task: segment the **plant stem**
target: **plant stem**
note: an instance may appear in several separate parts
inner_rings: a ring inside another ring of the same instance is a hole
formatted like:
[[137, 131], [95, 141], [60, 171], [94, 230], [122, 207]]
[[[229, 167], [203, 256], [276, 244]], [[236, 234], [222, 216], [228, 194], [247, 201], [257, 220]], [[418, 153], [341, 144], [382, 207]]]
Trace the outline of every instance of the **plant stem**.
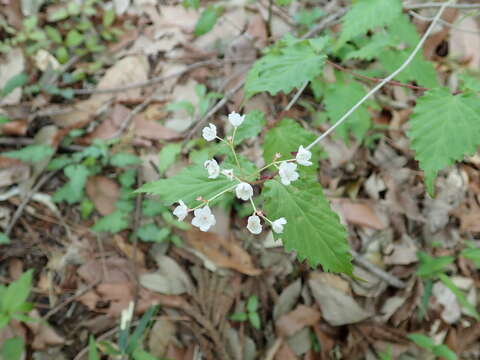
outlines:
[[212, 201], [219, 197], [225, 193], [230, 191], [234, 189], [238, 184], [236, 184], [226, 189], [215, 195], [211, 198], [205, 201], [206, 202], [188, 210], [188, 212], [194, 211], [195, 210], [206, 205], [207, 205]]
[[260, 173], [264, 170], [273, 165], [284, 162], [289, 162], [297, 160], [293, 158], [292, 159], [282, 160], [274, 161], [266, 165], [260, 169], [259, 168], [258, 173]]
[[305, 148], [309, 150], [315, 145], [335, 130], [339, 126], [357, 109], [371, 96], [374, 94], [386, 84], [395, 77], [407, 67], [419, 51], [430, 34], [446, 8], [449, 5], [453, 3], [453, 1], [450, 1], [443, 4], [427, 30], [415, 48], [409, 56], [400, 67], [379, 83], [373, 88], [348, 111], [333, 125], [310, 144]]

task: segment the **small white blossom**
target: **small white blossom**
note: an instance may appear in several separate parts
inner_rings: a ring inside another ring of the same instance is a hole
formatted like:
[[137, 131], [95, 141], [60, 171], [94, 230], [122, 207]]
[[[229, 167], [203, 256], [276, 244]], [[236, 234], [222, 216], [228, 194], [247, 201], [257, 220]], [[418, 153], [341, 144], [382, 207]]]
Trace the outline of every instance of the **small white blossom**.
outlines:
[[245, 115], [241, 115], [235, 112], [233, 112], [228, 115], [228, 119], [231, 124], [235, 127], [237, 127], [241, 125], [245, 119]]
[[262, 226], [260, 222], [260, 218], [256, 215], [253, 215], [248, 218], [247, 228], [251, 233], [256, 235], [261, 233], [262, 231]]
[[207, 205], [202, 208], [201, 208], [194, 210], [194, 217], [192, 221], [192, 225], [198, 227], [200, 230], [205, 232], [209, 230], [210, 227], [215, 225], [216, 221], [214, 215], [212, 214], [210, 209], [208, 205]]
[[284, 218], [282, 217], [272, 222], [272, 227], [273, 231], [280, 234], [281, 233], [283, 233], [284, 227], [284, 226], [287, 222], [288, 221]]
[[305, 149], [301, 144], [297, 152], [296, 158], [296, 162], [301, 165], [308, 166], [312, 165], [312, 162], [310, 161], [312, 154], [309, 150]]
[[182, 200], [180, 200], [178, 201], [179, 205], [174, 209], [173, 213], [178, 219], [180, 221], [184, 220], [188, 213], [188, 208]]
[[283, 161], [280, 165], [279, 170], [279, 174], [281, 178], [281, 181], [283, 185], [290, 185], [290, 183], [296, 181], [299, 177], [299, 175], [297, 171], [296, 173], [297, 166], [295, 163], [287, 162]]
[[247, 183], [243, 182], [242, 182], [237, 185], [235, 190], [237, 198], [247, 201], [253, 196], [253, 189], [251, 185]]
[[208, 160], [204, 162], [204, 166], [207, 170], [209, 175], [208, 178], [213, 179], [217, 178], [219, 176], [220, 172], [220, 168], [216, 160], [214, 159], [210, 160]]
[[217, 134], [216, 126], [210, 123], [209, 122], [209, 126], [203, 128], [202, 133], [203, 138], [207, 141], [212, 141], [216, 138]]
[[134, 303], [135, 302], [131, 301], [126, 309], [122, 310], [121, 315], [120, 329], [124, 331], [127, 327], [128, 323], [130, 323], [133, 316], [134, 308]]
[[221, 171], [221, 173], [231, 180], [235, 179], [234, 178], [234, 174], [233, 169], [225, 169]]

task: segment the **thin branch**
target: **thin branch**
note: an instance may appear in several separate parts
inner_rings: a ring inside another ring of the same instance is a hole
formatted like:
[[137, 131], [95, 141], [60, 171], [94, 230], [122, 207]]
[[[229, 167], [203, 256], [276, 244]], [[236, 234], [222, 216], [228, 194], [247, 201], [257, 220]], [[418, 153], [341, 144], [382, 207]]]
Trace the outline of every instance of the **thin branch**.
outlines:
[[[369, 81], [378, 83], [383, 81], [385, 79], [371, 77], [360, 74], [340, 65], [329, 60], [326, 60], [326, 63], [330, 64], [333, 67], [343, 72], [349, 73], [355, 77], [363, 79]], [[388, 83], [388, 84], [400, 87], [403, 87], [415, 90], [423, 91], [427, 91], [431, 89], [428, 88], [407, 84], [392, 80], [391, 79]]]
[[289, 102], [284, 111], [286, 111], [290, 110], [292, 106], [296, 103], [298, 99], [301, 95], [307, 86], [309, 82], [310, 81], [306, 81], [302, 87], [298, 89], [297, 93], [295, 95], [290, 102]]
[[218, 60], [210, 60], [202, 61], [189, 65], [185, 68], [179, 71], [166, 75], [155, 77], [149, 80], [141, 82], [135, 83], [121, 87], [101, 89], [91, 88], [93, 89], [73, 89], [74, 94], [78, 95], [97, 94], [115, 93], [122, 92], [133, 89], [151, 86], [172, 78], [181, 76], [186, 73], [192, 70], [206, 65], [218, 63]]
[[245, 80], [242, 80], [233, 88], [226, 93], [223, 98], [214, 105], [207, 113], [203, 118], [198, 121], [195, 125], [188, 133], [184, 141], [185, 144], [204, 123], [224, 106], [227, 102], [234, 94], [241, 89], [245, 82]]
[[[480, 31], [476, 31], [467, 29], [464, 29], [452, 23], [439, 19], [439, 24], [458, 31], [477, 35], [480, 35]], [[409, 10], [408, 13], [415, 18], [416, 18], [422, 21], [432, 21], [432, 18], [421, 15], [412, 10]]]
[[376, 266], [364, 258], [353, 250], [351, 250], [355, 262], [362, 267], [379, 278], [383, 280], [393, 287], [400, 288], [406, 288], [406, 283], [387, 272]]
[[449, 7], [447, 8], [466, 9], [480, 9], [480, 4], [453, 4], [452, 2], [448, 2], [446, 7], [445, 5], [444, 7], [445, 3], [437, 2], [429, 2], [431, 3], [413, 4], [405, 4], [404, 7], [406, 9], [413, 9], [430, 8], [434, 8], [439, 7], [444, 8]]
[[373, 88], [358, 102], [333, 125], [315, 140], [310, 144], [305, 149], [309, 149], [311, 148], [332, 132], [339, 126], [357, 109], [369, 98], [406, 68], [410, 63], [419, 51], [433, 30], [437, 22], [448, 5], [452, 3], [452, 0], [443, 4], [434, 19], [425, 33], [413, 51], [401, 66], [387, 77], [384, 79]]
[[330, 15], [324, 19], [317, 25], [315, 26], [302, 36], [301, 39], [306, 39], [312, 37], [326, 28], [336, 21], [348, 11], [348, 8], [343, 8], [338, 11]]
[[30, 191], [25, 196], [20, 204], [17, 208], [12, 218], [5, 231], [5, 233], [8, 237], [19, 219], [20, 218], [26, 206], [32, 197], [46, 182], [52, 178], [56, 171], [54, 171], [44, 175]]

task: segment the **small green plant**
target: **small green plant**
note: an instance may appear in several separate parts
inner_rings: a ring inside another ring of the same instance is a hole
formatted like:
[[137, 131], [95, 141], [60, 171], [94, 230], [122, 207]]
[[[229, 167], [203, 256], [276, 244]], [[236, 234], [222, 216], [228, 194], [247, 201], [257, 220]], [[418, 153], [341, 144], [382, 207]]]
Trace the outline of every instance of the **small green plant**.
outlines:
[[424, 282], [424, 293], [421, 300], [420, 315], [421, 319], [424, 315], [428, 306], [428, 302], [432, 292], [433, 282], [436, 280], [440, 280], [456, 297], [459, 303], [468, 310], [470, 316], [474, 317], [477, 321], [480, 320], [480, 315], [477, 311], [474, 305], [471, 304], [467, 299], [464, 293], [460, 290], [446, 273], [447, 267], [454, 262], [455, 258], [450, 256], [433, 257], [424, 252], [420, 252], [417, 254], [420, 264], [416, 273]]
[[156, 307], [152, 307], [148, 309], [139, 321], [134, 330], [132, 332], [132, 323], [134, 305], [132, 301], [126, 310], [122, 311], [121, 322], [119, 326], [118, 340], [117, 343], [109, 341], [102, 341], [98, 344], [91, 335], [89, 341], [89, 360], [101, 360], [100, 352], [106, 355], [110, 355], [114, 358], [120, 358], [136, 360], [159, 360], [142, 348], [143, 341], [148, 333], [151, 322], [156, 312]]
[[[0, 284], [0, 331], [10, 323], [13, 319], [24, 322], [37, 320], [25, 315], [32, 310], [33, 306], [27, 301], [32, 288], [32, 282], [33, 270], [29, 270], [24, 273], [15, 281], [6, 286]], [[20, 360], [24, 350], [25, 344], [21, 337], [16, 336], [6, 340], [0, 347], [0, 359], [7, 360]]]
[[261, 322], [260, 317], [258, 313], [259, 303], [258, 297], [255, 295], [251, 295], [248, 299], [246, 307], [246, 312], [237, 312], [231, 315], [230, 318], [231, 320], [239, 322], [244, 322], [248, 320], [251, 325], [256, 329], [261, 329]]
[[412, 341], [418, 346], [431, 352], [437, 357], [443, 358], [447, 360], [456, 360], [457, 358], [456, 354], [447, 346], [443, 344], [438, 345], [429, 337], [425, 335], [418, 333], [413, 333], [408, 335], [408, 338]]

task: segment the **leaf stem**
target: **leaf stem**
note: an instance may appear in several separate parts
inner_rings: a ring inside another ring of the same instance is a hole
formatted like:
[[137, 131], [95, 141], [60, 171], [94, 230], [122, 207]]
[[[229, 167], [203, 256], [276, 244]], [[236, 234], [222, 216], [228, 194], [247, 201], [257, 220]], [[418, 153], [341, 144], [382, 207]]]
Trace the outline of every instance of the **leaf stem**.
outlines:
[[307, 150], [309, 150], [315, 145], [335, 130], [339, 126], [357, 109], [371, 96], [375, 93], [394, 78], [407, 67], [414, 58], [430, 35], [439, 19], [446, 8], [454, 2], [452, 0], [447, 2], [443, 3], [440, 9], [425, 33], [415, 48], [412, 52], [399, 68], [385, 78], [373, 88], [361, 99], [348, 111], [333, 125], [322, 134], [316, 138], [313, 142], [306, 147]]
[[291, 162], [297, 160], [293, 158], [292, 159], [282, 160], [274, 161], [266, 165], [260, 169], [259, 168], [258, 173], [260, 173], [264, 170], [273, 165], [275, 165], [279, 163], [286, 162]]
[[188, 212], [191, 212], [205, 205], [207, 205], [212, 201], [219, 197], [225, 193], [230, 191], [234, 189], [238, 184], [233, 185], [233, 186], [226, 189], [215, 195], [211, 198], [207, 200], [206, 200], [201, 204], [193, 208], [189, 209], [188, 208]]

